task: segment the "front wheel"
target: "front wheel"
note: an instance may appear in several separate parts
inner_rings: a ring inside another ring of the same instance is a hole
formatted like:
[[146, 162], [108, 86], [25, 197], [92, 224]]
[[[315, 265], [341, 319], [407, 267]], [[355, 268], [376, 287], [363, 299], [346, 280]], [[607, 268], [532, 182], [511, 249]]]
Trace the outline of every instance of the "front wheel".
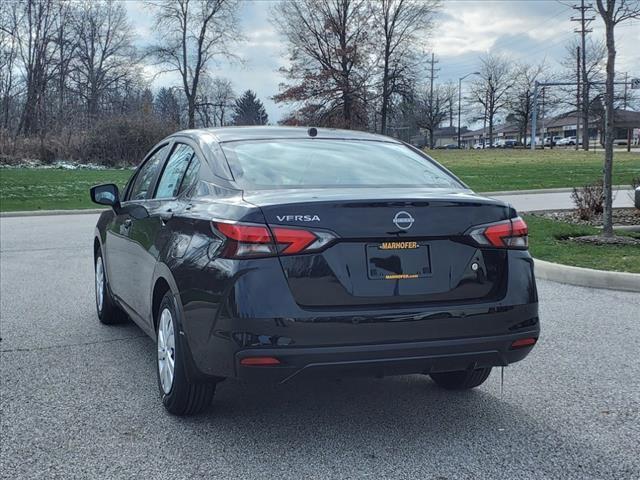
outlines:
[[95, 295], [97, 315], [101, 323], [106, 324], [114, 324], [126, 321], [127, 316], [115, 303], [111, 295], [109, 285], [106, 274], [103, 258], [100, 251], [96, 254], [94, 267], [95, 283]]
[[474, 388], [484, 383], [491, 373], [492, 367], [484, 367], [470, 370], [436, 373], [431, 373], [430, 376], [437, 385], [448, 390], [464, 390]]
[[166, 293], [159, 307], [156, 335], [157, 339], [157, 370], [158, 384], [164, 407], [171, 413], [177, 415], [189, 415], [198, 413], [204, 410], [211, 404], [215, 391], [216, 383], [195, 383], [188, 380], [185, 369], [186, 356], [180, 338], [178, 330], [178, 315], [171, 292]]

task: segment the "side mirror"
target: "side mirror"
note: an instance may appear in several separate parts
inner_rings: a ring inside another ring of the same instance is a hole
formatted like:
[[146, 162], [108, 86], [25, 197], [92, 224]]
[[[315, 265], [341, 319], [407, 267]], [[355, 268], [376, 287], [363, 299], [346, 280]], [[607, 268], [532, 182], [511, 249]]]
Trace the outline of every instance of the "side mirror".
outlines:
[[93, 202], [98, 204], [111, 206], [115, 209], [119, 208], [120, 204], [119, 193], [118, 187], [114, 184], [102, 184], [90, 188], [90, 197]]

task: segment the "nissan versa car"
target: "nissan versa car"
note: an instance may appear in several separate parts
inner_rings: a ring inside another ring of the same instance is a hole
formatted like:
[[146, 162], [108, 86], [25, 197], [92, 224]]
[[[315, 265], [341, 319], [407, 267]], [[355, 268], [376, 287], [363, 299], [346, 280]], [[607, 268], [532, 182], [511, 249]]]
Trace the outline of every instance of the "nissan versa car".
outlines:
[[157, 342], [157, 380], [162, 400], [169, 413], [191, 414], [208, 407], [218, 382], [226, 378], [279, 382], [312, 376], [424, 374], [445, 389], [470, 389], [484, 383], [494, 366], [505, 366], [525, 358], [539, 337], [538, 300], [525, 223], [508, 204], [475, 194], [449, 171], [418, 150], [392, 138], [360, 132], [327, 129], [278, 127], [231, 127], [183, 131], [170, 136], [151, 149], [121, 193], [114, 184], [94, 186], [90, 193], [94, 202], [112, 207], [99, 216], [94, 241], [96, 303], [99, 320], [107, 325], [130, 317]]

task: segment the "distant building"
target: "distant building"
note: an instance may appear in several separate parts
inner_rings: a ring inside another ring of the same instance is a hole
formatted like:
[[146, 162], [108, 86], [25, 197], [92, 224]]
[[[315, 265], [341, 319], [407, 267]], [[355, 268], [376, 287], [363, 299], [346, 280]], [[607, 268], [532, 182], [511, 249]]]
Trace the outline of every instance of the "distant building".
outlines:
[[[434, 147], [444, 147], [448, 145], [453, 145], [457, 146], [458, 139], [457, 134], [457, 127], [450, 126], [434, 129]], [[420, 148], [428, 147], [429, 143], [429, 133], [422, 128], [419, 134], [412, 137], [411, 136], [410, 143]], [[460, 132], [464, 133], [468, 132], [468, 127], [462, 127]]]
[[[577, 112], [571, 111], [552, 117], [538, 120], [536, 141], [540, 142], [542, 137], [553, 137], [557, 136], [564, 137], [576, 136]], [[615, 137], [616, 143], [626, 143], [629, 134], [632, 145], [640, 145], [640, 112], [628, 110], [616, 109], [614, 113]], [[492, 142], [502, 140], [522, 140], [518, 126], [512, 123], [506, 123], [494, 127]], [[482, 128], [462, 133], [462, 148], [472, 148], [476, 145], [481, 145], [485, 138], [488, 144], [488, 129]], [[590, 142], [602, 143], [603, 139], [604, 122], [600, 116], [593, 116], [589, 122], [589, 136]], [[527, 143], [530, 142], [531, 131], [529, 126], [527, 133]], [[582, 132], [582, 125], [580, 131]]]

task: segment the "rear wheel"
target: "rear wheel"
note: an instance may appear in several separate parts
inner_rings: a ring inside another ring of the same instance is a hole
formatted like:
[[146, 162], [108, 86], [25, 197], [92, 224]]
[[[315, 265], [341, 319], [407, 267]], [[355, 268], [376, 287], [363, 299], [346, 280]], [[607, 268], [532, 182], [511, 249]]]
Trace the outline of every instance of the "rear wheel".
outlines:
[[199, 413], [205, 409], [211, 404], [215, 391], [216, 383], [195, 383], [188, 380], [185, 370], [185, 353], [178, 332], [178, 315], [171, 292], [167, 292], [163, 298], [159, 308], [156, 334], [157, 338], [157, 369], [158, 385], [164, 406], [171, 413], [177, 415], [187, 415]]
[[126, 315], [115, 303], [111, 295], [105, 270], [105, 267], [101, 252], [98, 250], [95, 260], [95, 266], [94, 270], [95, 278], [95, 288], [96, 306], [98, 317], [101, 323], [106, 324], [114, 324], [123, 322], [127, 319]]
[[437, 385], [443, 388], [451, 390], [464, 390], [474, 388], [484, 383], [491, 373], [492, 367], [485, 367], [471, 370], [456, 371], [452, 372], [432, 373], [429, 375]]

